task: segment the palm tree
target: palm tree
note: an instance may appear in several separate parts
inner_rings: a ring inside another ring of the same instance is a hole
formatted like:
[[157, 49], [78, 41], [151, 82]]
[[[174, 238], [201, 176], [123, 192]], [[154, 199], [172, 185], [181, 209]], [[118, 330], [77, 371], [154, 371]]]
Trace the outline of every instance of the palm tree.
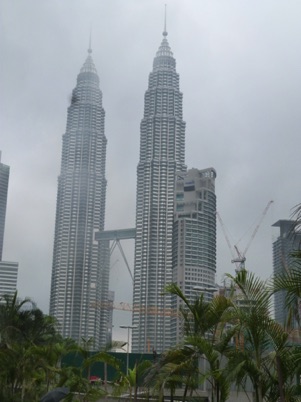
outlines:
[[[192, 302], [187, 299], [177, 285], [173, 284], [167, 286], [166, 291], [179, 297], [183, 302], [183, 306], [180, 311], [184, 326], [184, 336], [183, 343], [177, 346], [175, 349], [168, 352], [162, 358], [160, 362], [161, 368], [167, 366], [173, 370], [169, 371], [176, 382], [179, 376], [183, 379], [185, 384], [184, 395], [184, 401], [189, 390], [192, 392], [197, 386], [198, 380], [202, 383], [208, 381], [211, 385], [213, 402], [223, 402], [227, 400], [230, 388], [230, 383], [227, 378], [223, 369], [223, 357], [222, 348], [227, 337], [226, 317], [232, 306], [231, 300], [222, 295], [215, 296], [211, 302], [205, 302], [202, 294]], [[198, 369], [198, 363], [201, 359], [206, 361], [206, 369]], [[170, 366], [174, 362], [177, 366]]]
[[298, 255], [299, 251], [293, 254], [296, 258], [293, 266], [289, 267], [286, 272], [282, 275], [278, 275], [274, 277], [272, 285], [272, 293], [281, 292], [285, 292], [286, 307], [288, 310], [287, 322], [285, 324], [288, 328], [292, 328], [294, 320], [300, 325], [300, 309], [301, 287], [301, 255]]
[[[168, 351], [167, 353], [162, 355], [150, 368], [146, 376], [145, 380], [145, 384], [147, 388], [152, 390], [153, 396], [157, 396], [159, 401], [162, 402], [164, 399], [165, 389], [170, 389], [170, 398], [171, 402], [173, 401], [176, 388], [180, 388], [185, 381], [186, 381], [187, 375], [184, 368], [184, 364], [181, 364], [178, 358], [181, 353], [180, 351], [176, 351], [175, 350], [173, 354], [172, 351]], [[186, 367], [190, 370], [190, 367], [187, 361]], [[184, 393], [183, 402], [187, 396]]]
[[41, 310], [33, 308], [33, 304], [30, 299], [18, 300], [17, 292], [12, 295], [6, 295], [1, 298], [0, 309], [0, 362], [1, 366], [0, 383], [0, 400], [8, 400], [19, 401], [28, 400], [34, 400], [33, 396], [42, 393], [50, 384], [50, 379], [57, 380], [55, 373], [57, 361], [61, 356], [54, 352], [55, 348], [54, 345], [63, 341], [57, 332], [55, 319], [43, 314]]
[[256, 402], [269, 401], [288, 401], [293, 392], [294, 377], [297, 369], [293, 356], [297, 357], [301, 354], [299, 348], [292, 348], [289, 342], [288, 332], [270, 317], [272, 293], [266, 282], [255, 277], [252, 273], [242, 270], [234, 277], [229, 275], [236, 288], [236, 298], [233, 302], [232, 316], [230, 322], [233, 326], [236, 339], [236, 343], [224, 350], [228, 359], [227, 368], [231, 380], [235, 381], [238, 387], [244, 387], [249, 379], [254, 389]]
[[6, 345], [8, 347], [11, 342], [18, 341], [22, 341], [24, 337], [24, 332], [28, 326], [27, 327], [28, 318], [30, 314], [29, 310], [25, 310], [24, 307], [27, 303], [31, 303], [30, 299], [27, 298], [21, 301], [18, 299], [17, 292], [12, 295], [4, 295], [0, 297], [0, 342], [2, 346]]
[[86, 339], [82, 338], [81, 346], [75, 344], [72, 351], [81, 358], [80, 367], [74, 366], [64, 367], [60, 372], [60, 380], [57, 386], [67, 386], [70, 390], [70, 394], [65, 399], [66, 401], [70, 401], [74, 400], [76, 394], [80, 393], [84, 401], [96, 400], [108, 394], [107, 393], [106, 378], [104, 384], [104, 388], [98, 384], [95, 386], [90, 382], [91, 372], [95, 363], [103, 362], [105, 372], [107, 365], [114, 367], [117, 373], [120, 373], [120, 361], [108, 353], [112, 348], [117, 347], [124, 346], [124, 343], [116, 342], [109, 342], [102, 350], [95, 352], [90, 351], [94, 342], [93, 338]]
[[300, 231], [301, 227], [301, 204], [297, 204], [293, 209], [292, 217], [295, 221], [294, 228], [295, 231]]
[[[185, 305], [180, 311], [183, 318], [185, 331], [183, 343], [162, 356], [157, 365], [157, 378], [155, 367], [151, 378], [156, 389], [162, 391], [162, 387], [172, 381], [177, 382], [178, 378], [182, 378], [185, 385], [184, 401], [189, 389], [191, 393], [194, 384], [192, 380], [198, 373], [198, 383], [209, 381], [212, 390], [211, 401], [222, 402], [227, 400], [229, 393], [230, 383], [234, 382], [238, 388], [245, 390], [248, 382], [252, 383], [256, 402], [280, 402], [296, 400], [297, 388], [294, 382], [296, 373], [301, 361], [301, 347], [290, 344], [288, 332], [270, 317], [272, 292], [266, 282], [243, 270], [234, 277], [230, 275], [233, 285], [233, 291], [229, 298], [222, 296], [217, 296], [209, 303], [205, 303], [201, 296], [192, 303], [188, 301], [177, 286], [173, 285], [168, 286], [167, 290], [181, 298]], [[197, 369], [196, 363], [201, 358], [205, 359], [207, 365], [205, 370]]]
[[134, 389], [134, 400], [137, 401], [137, 396], [139, 384], [142, 384], [144, 380], [146, 374], [152, 365], [152, 363], [148, 360], [144, 360], [135, 363], [133, 369], [129, 368], [126, 376], [120, 369], [119, 372], [120, 376], [114, 387], [113, 393], [118, 396], [125, 392], [129, 392], [129, 397], [131, 401], [133, 394]]

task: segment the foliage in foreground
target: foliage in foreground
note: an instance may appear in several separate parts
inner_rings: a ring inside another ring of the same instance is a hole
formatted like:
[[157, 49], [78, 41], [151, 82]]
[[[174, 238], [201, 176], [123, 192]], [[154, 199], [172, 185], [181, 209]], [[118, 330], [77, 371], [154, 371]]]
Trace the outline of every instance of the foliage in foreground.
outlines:
[[[174, 283], [165, 289], [174, 296], [181, 298], [183, 307], [180, 312], [183, 321], [184, 335], [182, 343], [162, 355], [160, 359], [149, 373], [147, 379], [148, 383], [159, 398], [163, 399], [164, 389], [169, 389], [171, 398], [174, 398], [175, 389], [181, 385], [184, 389], [182, 400], [186, 400], [196, 390], [205, 383], [210, 391], [211, 402], [227, 402], [232, 384], [236, 384], [236, 389], [244, 391], [248, 388], [254, 390], [254, 402], [284, 402], [301, 400], [300, 386], [295, 382], [301, 371], [301, 346], [292, 342], [286, 326], [282, 326], [271, 317], [271, 303], [274, 292], [279, 290], [280, 279], [273, 282], [272, 286], [256, 277], [252, 274], [243, 269], [234, 277], [229, 275], [232, 284], [232, 288], [227, 297], [223, 295], [216, 295], [211, 302], [205, 302], [202, 294], [191, 302], [187, 300], [179, 288]], [[291, 300], [295, 301], [291, 294], [301, 289], [301, 278], [299, 273], [299, 285], [293, 288], [287, 287]], [[282, 277], [282, 290], [287, 285]], [[288, 283], [292, 286], [293, 280]]]
[[[179, 312], [183, 325], [183, 339], [180, 344], [164, 353], [152, 363], [146, 362], [139, 362], [125, 374], [120, 370], [120, 363], [104, 350], [91, 356], [89, 351], [91, 340], [83, 341], [81, 346], [69, 339], [65, 340], [59, 335], [55, 320], [33, 307], [29, 299], [19, 300], [17, 295], [1, 297], [0, 310], [0, 401], [13, 402], [39, 401], [46, 392], [58, 386], [66, 386], [71, 390], [65, 401], [95, 401], [107, 395], [106, 381], [104, 386], [92, 386], [89, 380], [91, 366], [98, 361], [113, 366], [118, 374], [118, 381], [113, 385], [112, 394], [119, 395], [126, 392], [130, 399], [136, 399], [138, 387], [143, 382], [146, 392], [146, 397], [153, 394], [159, 401], [164, 400], [164, 395], [169, 391], [171, 402], [175, 399], [177, 390], [181, 387], [183, 391], [182, 402], [186, 401], [194, 395], [205, 385], [209, 389], [211, 402], [226, 402], [229, 398], [231, 385], [235, 383], [236, 389], [244, 391], [251, 386], [254, 393], [254, 402], [294, 402], [301, 401], [301, 389], [296, 379], [300, 377], [301, 369], [301, 344], [293, 342], [292, 333], [300, 334], [299, 327], [293, 329], [293, 325], [300, 325], [301, 271], [301, 253], [298, 249], [294, 254], [296, 265], [287, 270], [284, 276], [274, 278], [268, 283], [243, 270], [232, 276], [228, 275], [231, 281], [231, 290], [226, 294], [220, 294], [207, 303], [201, 294], [193, 300], [188, 300], [178, 287], [172, 283], [165, 290], [183, 301]], [[289, 313], [287, 323], [282, 326], [271, 317], [271, 303], [274, 292], [286, 292], [286, 302]], [[81, 355], [83, 364], [79, 367], [61, 367], [62, 356], [72, 351]]]
[[[19, 300], [16, 293], [12, 295], [4, 295], [0, 301], [0, 401], [13, 402], [39, 401], [48, 391], [61, 386], [69, 387], [70, 394], [64, 399], [68, 401], [76, 400], [89, 401], [95, 401], [106, 394], [105, 389], [100, 386], [92, 386], [89, 381], [90, 373], [90, 368], [96, 361], [102, 361], [119, 369], [119, 362], [105, 351], [101, 351], [91, 356], [89, 351], [90, 341], [83, 341], [82, 345], [77, 345], [72, 339], [63, 339], [58, 333], [56, 321], [51, 317], [43, 314], [41, 310], [34, 307], [29, 299]], [[70, 352], [76, 352], [82, 356], [82, 367], [71, 367], [61, 368], [61, 359]]]

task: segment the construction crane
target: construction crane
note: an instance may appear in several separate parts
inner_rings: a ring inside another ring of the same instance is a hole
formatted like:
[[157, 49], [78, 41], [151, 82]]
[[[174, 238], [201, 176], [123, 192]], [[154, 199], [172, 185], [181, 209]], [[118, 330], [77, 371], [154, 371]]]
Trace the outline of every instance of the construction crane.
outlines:
[[[238, 249], [236, 245], [234, 245], [234, 250], [235, 248], [238, 257], [232, 259], [231, 262], [231, 263], [235, 263], [237, 268], [236, 267], [236, 271], [243, 270], [245, 269], [245, 263], [246, 259], [245, 254], [247, 250], [245, 250], [243, 256], [241, 253]], [[240, 265], [237, 265], [238, 264]]]
[[164, 316], [176, 316], [179, 314], [178, 311], [173, 309], [154, 306], [148, 306], [148, 307], [137, 304], [132, 305], [132, 304], [124, 302], [102, 301], [98, 302], [94, 302], [90, 304], [91, 308], [99, 309], [116, 310], [132, 312], [139, 312], [143, 314], [149, 315]]
[[[251, 236], [243, 252], [241, 252], [238, 248], [237, 244], [232, 248], [232, 247], [226, 232], [225, 227], [221, 218], [218, 212], [216, 214], [220, 222], [222, 230], [229, 248], [231, 253], [232, 257], [231, 263], [235, 263], [236, 265], [236, 271], [240, 271], [245, 269], [246, 255], [247, 252], [258, 231], [259, 228], [264, 218], [270, 207], [274, 201], [272, 200], [270, 201], [269, 201], [264, 210], [259, 221], [251, 235]], [[237, 256], [235, 256], [233, 252], [234, 247], [235, 253], [236, 251]]]
[[[235, 259], [235, 255], [231, 243], [227, 234], [226, 228], [224, 223], [218, 211], [216, 211], [216, 215], [220, 223], [221, 228], [228, 246], [229, 249], [232, 257], [232, 262]], [[238, 267], [239, 266], [237, 262], [237, 269]]]

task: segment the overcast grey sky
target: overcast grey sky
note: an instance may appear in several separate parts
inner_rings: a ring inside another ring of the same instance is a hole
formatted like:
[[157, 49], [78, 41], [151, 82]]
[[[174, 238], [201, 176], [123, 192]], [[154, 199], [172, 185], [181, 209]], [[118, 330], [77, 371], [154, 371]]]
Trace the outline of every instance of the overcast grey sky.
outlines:
[[[44, 0], [2, 0], [0, 4], [0, 61], [1, 137], [2, 162], [11, 167], [3, 259], [19, 262], [18, 294], [32, 297], [44, 311], [48, 313], [57, 183], [60, 165], [62, 135], [65, 130], [68, 103], [80, 69], [86, 58], [91, 23], [93, 58], [99, 74], [106, 116], [107, 156], [107, 178], [108, 182], [106, 229], [133, 227], [135, 223], [136, 168], [139, 155], [139, 127], [143, 112], [144, 96], [154, 57], [162, 38], [165, 2], [168, 10], [167, 21], [168, 40], [177, 61], [181, 89], [184, 95], [184, 118], [186, 122], [186, 164], [201, 169], [213, 166], [217, 171], [216, 188], [218, 209], [234, 244], [246, 233], [239, 246], [243, 250], [269, 199], [274, 201], [247, 253], [247, 268], [266, 278], [272, 274], [272, 240], [278, 231], [270, 227], [276, 220], [289, 218], [293, 207], [301, 201], [300, 187], [301, 69], [301, 0]], [[120, 255], [116, 253], [112, 256], [111, 287], [116, 293], [116, 301], [132, 302], [131, 280]], [[224, 272], [234, 272], [231, 256], [218, 223], [217, 254], [217, 282], [221, 281]], [[129, 314], [119, 313], [115, 315], [115, 327], [130, 322]], [[133, 244], [129, 241], [124, 247], [131, 265], [133, 260]]]

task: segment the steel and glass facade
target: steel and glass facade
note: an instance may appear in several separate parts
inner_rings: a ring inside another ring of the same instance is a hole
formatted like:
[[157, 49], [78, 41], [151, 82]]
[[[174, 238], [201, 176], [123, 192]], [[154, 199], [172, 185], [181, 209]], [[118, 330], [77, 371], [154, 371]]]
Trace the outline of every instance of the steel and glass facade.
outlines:
[[[202, 169], [204, 170], [191, 169], [186, 173], [178, 173], [176, 180], [174, 221], [173, 232], [173, 251], [172, 282], [177, 284], [189, 302], [193, 302], [200, 291], [204, 294], [204, 299], [209, 300], [213, 297], [213, 292], [209, 290], [215, 288], [216, 258], [216, 205], [215, 184], [216, 172], [214, 168]], [[181, 341], [183, 337], [183, 331], [181, 319], [176, 315], [172, 315], [171, 330], [172, 344], [174, 345]], [[172, 300], [172, 311], [178, 311], [181, 304], [180, 299], [173, 295]]]
[[107, 140], [105, 136], [105, 112], [102, 105], [102, 93], [99, 87], [99, 78], [89, 48], [89, 54], [77, 78], [77, 84], [72, 94], [71, 104], [68, 109], [66, 132], [63, 136], [61, 167], [58, 184], [53, 259], [50, 304], [50, 314], [58, 319], [63, 336], [72, 338], [79, 342], [83, 338], [88, 339], [92, 337], [94, 341], [94, 347], [98, 348], [106, 343], [107, 333], [107, 313], [105, 306], [108, 298], [109, 276], [109, 247], [108, 242], [96, 242], [94, 238], [95, 232], [104, 230], [106, 190], [107, 183], [105, 176]]
[[185, 124], [182, 113], [182, 94], [179, 88], [179, 76], [176, 70], [176, 63], [167, 40], [167, 32], [163, 32], [163, 39], [153, 63], [153, 69], [149, 76], [148, 88], [145, 94], [144, 105], [144, 113], [140, 129], [140, 157], [137, 169], [136, 230], [133, 305], [133, 325], [137, 327], [132, 330], [132, 352], [148, 352], [154, 349], [159, 353], [171, 346], [170, 323], [171, 296], [163, 295], [164, 286], [172, 281], [172, 236], [174, 205], [175, 182], [176, 172], [185, 172]]

